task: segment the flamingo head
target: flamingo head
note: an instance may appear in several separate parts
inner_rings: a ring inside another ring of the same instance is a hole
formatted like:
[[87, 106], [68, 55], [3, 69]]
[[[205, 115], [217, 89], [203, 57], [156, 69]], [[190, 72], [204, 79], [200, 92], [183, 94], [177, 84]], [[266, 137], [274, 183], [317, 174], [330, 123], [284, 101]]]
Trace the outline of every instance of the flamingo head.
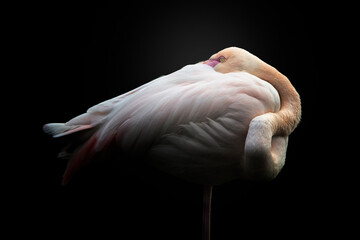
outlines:
[[235, 47], [230, 47], [224, 49], [213, 55], [207, 60], [203, 62], [203, 63], [213, 67], [215, 71], [223, 73], [235, 72], [240, 71], [245, 71], [249, 73], [253, 74], [257, 71], [259, 64], [263, 62], [254, 55], [243, 49]]

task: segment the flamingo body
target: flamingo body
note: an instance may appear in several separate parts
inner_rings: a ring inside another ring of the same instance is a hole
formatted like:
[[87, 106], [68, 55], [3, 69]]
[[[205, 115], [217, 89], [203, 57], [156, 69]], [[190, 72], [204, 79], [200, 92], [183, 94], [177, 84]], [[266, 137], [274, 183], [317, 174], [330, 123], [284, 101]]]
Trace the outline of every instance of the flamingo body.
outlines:
[[[267, 170], [273, 179], [284, 165], [288, 133], [273, 137], [273, 131], [263, 124], [262, 117], [277, 113], [281, 110], [282, 104], [278, 90], [270, 83], [246, 71], [234, 71], [220, 72], [216, 70], [216, 64], [220, 65], [220, 61], [209, 64], [199, 64], [188, 65], [173, 73], [158, 78], [129, 92], [89, 108], [87, 112], [63, 124], [58, 123], [46, 124], [43, 129], [55, 137], [59, 137], [77, 132], [83, 133], [78, 136], [84, 139], [78, 149], [71, 155], [68, 167], [64, 176], [64, 183], [68, 182], [74, 174], [95, 155], [115, 147], [125, 152], [141, 152], [149, 155], [152, 165], [166, 172], [193, 182], [210, 185], [218, 184], [241, 177], [247, 177], [249, 165], [253, 172]], [[255, 160], [249, 164], [247, 157], [257, 159], [275, 158], [265, 162], [272, 162], [264, 166], [257, 167], [259, 161]]]

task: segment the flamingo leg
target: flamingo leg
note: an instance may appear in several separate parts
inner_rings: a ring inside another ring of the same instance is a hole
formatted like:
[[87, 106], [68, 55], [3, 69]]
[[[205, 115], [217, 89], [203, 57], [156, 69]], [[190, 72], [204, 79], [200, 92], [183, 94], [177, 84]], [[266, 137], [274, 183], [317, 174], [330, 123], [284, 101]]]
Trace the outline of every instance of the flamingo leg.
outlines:
[[210, 240], [211, 220], [211, 206], [212, 192], [212, 188], [214, 188], [210, 185], [206, 185], [204, 186], [203, 199], [203, 226], [202, 239], [205, 240]]

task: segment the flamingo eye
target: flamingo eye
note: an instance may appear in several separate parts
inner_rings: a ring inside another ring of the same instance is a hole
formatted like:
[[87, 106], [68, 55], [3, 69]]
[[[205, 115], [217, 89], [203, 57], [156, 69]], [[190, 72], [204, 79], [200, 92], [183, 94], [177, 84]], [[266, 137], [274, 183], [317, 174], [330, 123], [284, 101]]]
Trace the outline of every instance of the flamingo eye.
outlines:
[[222, 63], [226, 61], [226, 58], [224, 56], [220, 56], [219, 58], [219, 62]]

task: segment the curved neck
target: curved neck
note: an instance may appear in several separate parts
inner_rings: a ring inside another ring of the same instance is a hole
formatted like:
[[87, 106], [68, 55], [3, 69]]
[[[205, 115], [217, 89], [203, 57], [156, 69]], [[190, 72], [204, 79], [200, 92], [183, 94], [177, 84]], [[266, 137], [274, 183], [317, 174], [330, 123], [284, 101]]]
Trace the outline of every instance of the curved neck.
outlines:
[[279, 111], [275, 113], [271, 112], [255, 117], [250, 123], [245, 144], [245, 156], [244, 165], [249, 178], [258, 179], [273, 179], [280, 171], [285, 161], [288, 137], [298, 124], [301, 117], [301, 103], [299, 95], [288, 79], [273, 67], [260, 60], [255, 68], [253, 68], [253, 74], [262, 79], [268, 82], [278, 91], [281, 102], [281, 107]]
[[287, 77], [282, 74], [276, 69], [262, 61], [256, 69], [256, 76], [268, 82], [273, 85], [278, 92], [281, 100], [281, 106], [280, 110], [272, 115], [275, 120], [271, 121], [273, 129], [273, 135], [279, 135], [288, 136], [296, 127], [300, 121], [301, 115], [301, 105], [300, 96], [290, 82]]

